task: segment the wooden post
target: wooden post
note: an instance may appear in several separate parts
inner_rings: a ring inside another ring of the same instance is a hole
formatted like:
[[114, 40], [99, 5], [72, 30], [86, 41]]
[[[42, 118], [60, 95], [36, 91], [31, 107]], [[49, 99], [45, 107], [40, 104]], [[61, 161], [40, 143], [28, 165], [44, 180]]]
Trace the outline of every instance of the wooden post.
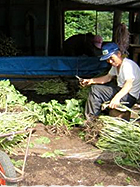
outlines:
[[115, 30], [119, 23], [120, 24], [121, 23], [122, 11], [118, 10], [116, 10], [114, 11], [113, 24], [113, 36], [112, 40], [114, 41], [114, 36]]

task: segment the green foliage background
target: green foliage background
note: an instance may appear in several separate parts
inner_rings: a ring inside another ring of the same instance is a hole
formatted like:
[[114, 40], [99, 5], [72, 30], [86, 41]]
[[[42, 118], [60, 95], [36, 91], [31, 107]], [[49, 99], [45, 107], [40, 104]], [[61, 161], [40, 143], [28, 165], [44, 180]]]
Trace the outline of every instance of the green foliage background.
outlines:
[[[104, 41], [110, 41], [112, 40], [113, 26], [113, 12], [100, 12], [84, 10], [85, 11], [66, 11], [65, 14], [65, 40], [71, 36], [73, 35], [80, 34], [80, 33], [83, 34], [91, 32], [93, 34], [97, 34], [102, 36]], [[122, 15], [122, 23], [125, 23], [128, 27], [128, 12], [123, 12]]]

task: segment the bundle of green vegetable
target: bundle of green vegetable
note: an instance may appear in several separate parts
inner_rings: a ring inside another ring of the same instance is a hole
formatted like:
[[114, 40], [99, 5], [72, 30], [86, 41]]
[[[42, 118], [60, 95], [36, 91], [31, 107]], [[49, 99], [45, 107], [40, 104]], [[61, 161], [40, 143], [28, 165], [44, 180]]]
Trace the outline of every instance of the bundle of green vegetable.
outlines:
[[[56, 100], [51, 100], [50, 102], [46, 103], [41, 103], [37, 105], [36, 106], [36, 111], [38, 111], [40, 121], [42, 121], [46, 126], [50, 126], [57, 129], [63, 126], [64, 126], [68, 129], [70, 129], [76, 124], [82, 125], [84, 120], [84, 115], [83, 111], [84, 109], [82, 106], [82, 101], [80, 100], [72, 99], [70, 100], [65, 100], [65, 103], [63, 104], [58, 103], [58, 101]], [[29, 105], [30, 105], [30, 103], [26, 106], [32, 110], [34, 111], [34, 107], [31, 109]], [[31, 107], [33, 106], [32, 104]]]
[[[39, 117], [37, 112], [34, 112], [32, 111], [26, 106], [27, 98], [18, 92], [13, 85], [10, 85], [10, 81], [8, 80], [2, 80], [4, 81], [0, 81], [0, 135], [2, 135], [4, 133], [13, 133], [20, 130], [23, 130], [28, 127], [33, 127], [35, 126], [35, 122], [38, 121]], [[27, 135], [28, 134], [21, 134], [19, 135], [14, 135], [11, 139], [11, 141], [7, 141], [7, 138], [0, 138], [0, 147], [8, 151], [11, 151], [11, 148], [18, 142], [23, 140]]]
[[24, 96], [18, 91], [17, 91], [13, 85], [11, 85], [9, 80], [0, 81], [0, 134], [1, 136], [4, 132], [5, 133], [13, 132], [14, 136], [12, 137], [11, 141], [7, 141], [7, 138], [0, 138], [0, 146], [8, 151], [11, 151], [11, 148], [19, 142], [24, 140], [25, 137], [27, 137], [27, 134], [23, 134], [15, 135], [14, 132], [22, 130], [28, 127], [34, 127], [36, 122], [42, 122], [44, 125], [49, 126], [55, 127], [56, 129], [61, 127], [65, 125], [66, 129], [70, 129], [73, 125], [78, 124], [83, 124], [84, 117], [83, 112], [83, 108], [81, 105], [81, 100], [71, 99], [72, 100], [67, 100], [66, 99], [65, 104], [60, 104], [57, 100], [53, 100], [48, 103], [42, 103], [38, 104], [33, 101], [29, 102], [27, 102], [27, 98]]
[[62, 81], [59, 79], [49, 79], [49, 80], [41, 82], [36, 83], [35, 88], [35, 92], [36, 90], [37, 94], [45, 95], [46, 94], [66, 94], [68, 93], [67, 84], [67, 83]]
[[24, 106], [27, 100], [27, 97], [22, 95], [19, 91], [15, 89], [14, 85], [11, 85], [10, 81], [8, 80], [2, 80], [4, 81], [0, 81], [0, 108], [1, 110], [4, 109], [7, 111], [8, 110], [7, 107], [8, 107], [10, 111], [10, 106], [12, 107], [14, 105], [18, 104], [22, 106], [23, 104]]
[[136, 167], [139, 171], [140, 169], [140, 124], [135, 122], [136, 121], [129, 122], [118, 118], [107, 116], [100, 116], [100, 120], [103, 121], [104, 126], [101, 131], [100, 134], [100, 138], [99, 138], [97, 143], [96, 146], [101, 149], [106, 150], [113, 152], [115, 156], [115, 160], [118, 164], [131, 166]]
[[6, 134], [9, 133], [13, 133], [13, 135], [9, 137], [0, 138], [0, 145], [2, 149], [9, 151], [7, 152], [12, 152], [12, 148], [16, 145], [18, 145], [18, 142], [24, 141], [26, 136], [28, 135], [26, 131], [21, 134], [15, 134], [15, 132], [27, 129], [29, 127], [33, 127], [35, 126], [35, 122], [37, 119], [37, 117], [33, 115], [30, 114], [29, 111], [21, 111], [23, 112], [13, 113], [4, 113], [0, 115], [0, 135]]

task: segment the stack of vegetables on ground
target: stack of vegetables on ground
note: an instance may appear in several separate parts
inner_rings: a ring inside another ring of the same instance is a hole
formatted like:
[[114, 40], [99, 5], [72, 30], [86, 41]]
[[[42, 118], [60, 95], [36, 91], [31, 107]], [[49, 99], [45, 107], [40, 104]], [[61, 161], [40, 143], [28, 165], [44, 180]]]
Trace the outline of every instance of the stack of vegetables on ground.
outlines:
[[128, 168], [130, 166], [135, 168], [137, 169], [132, 172], [140, 172], [140, 124], [138, 121], [140, 117], [130, 121], [127, 121], [123, 119], [115, 117], [100, 115], [99, 118], [95, 119], [95, 123], [88, 123], [90, 124], [86, 126], [85, 130], [85, 135], [84, 137], [86, 142], [89, 143], [93, 144], [100, 149], [104, 151], [111, 152], [115, 162], [115, 163], [121, 167], [127, 166], [127, 170], [131, 171]]
[[116, 163], [121, 166], [122, 165], [132, 166], [136, 168], [140, 173], [140, 124], [134, 120], [129, 122], [122, 119], [108, 116], [100, 116], [100, 120], [103, 121], [104, 125], [101, 131], [100, 132], [100, 137], [96, 145], [97, 147], [101, 149], [110, 151], [114, 154], [114, 158]]
[[56, 79], [50, 79], [46, 81], [43, 81], [36, 83], [35, 88], [36, 93], [41, 95], [52, 94], [67, 94], [68, 92], [67, 83], [58, 78]]
[[[36, 122], [41, 122], [45, 125], [51, 126], [53, 129], [58, 130], [56, 129], [61, 129], [61, 127], [65, 126], [67, 130], [68, 130], [76, 124], [82, 124], [84, 119], [83, 110], [80, 100], [76, 100], [74, 99], [65, 101], [65, 104], [60, 104], [55, 100], [53, 100], [47, 103], [42, 103], [38, 104], [33, 101], [29, 102], [27, 101], [27, 97], [23, 96], [19, 91], [17, 91], [13, 85], [11, 85], [9, 80], [6, 80], [0, 81], [0, 131], [0, 135], [4, 133], [15, 132], [30, 127], [35, 127]], [[25, 134], [21, 134], [19, 135], [14, 135], [11, 141], [7, 141], [7, 138], [0, 138], [0, 144], [1, 148], [6, 149], [4, 150], [10, 151], [13, 146], [24, 139], [27, 135]]]
[[[38, 120], [38, 117], [36, 113], [29, 110], [26, 106], [26, 104], [27, 98], [18, 92], [13, 85], [10, 85], [10, 81], [8, 80], [4, 81], [0, 81], [0, 126], [0, 135], [12, 132], [16, 132], [20, 130], [23, 130], [28, 127], [32, 127], [34, 126], [34, 122]], [[8, 151], [11, 151], [11, 149], [17, 142], [22, 141], [26, 136], [26, 132], [25, 134], [15, 135], [13, 133], [13, 138], [11, 138], [11, 141], [7, 141], [7, 138], [0, 138], [0, 147]]]

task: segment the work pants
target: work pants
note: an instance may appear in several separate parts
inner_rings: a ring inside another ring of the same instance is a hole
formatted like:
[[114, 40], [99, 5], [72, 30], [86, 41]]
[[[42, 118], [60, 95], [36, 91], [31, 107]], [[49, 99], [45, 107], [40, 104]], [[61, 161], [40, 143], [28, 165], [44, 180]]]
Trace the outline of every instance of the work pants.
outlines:
[[[101, 106], [104, 102], [109, 101], [113, 100], [112, 99], [121, 88], [115, 85], [109, 84], [105, 84], [107, 85], [92, 85], [91, 88], [86, 104], [85, 109], [85, 115], [88, 119], [89, 114], [91, 114], [95, 116], [98, 116], [101, 112]], [[136, 98], [135, 98], [129, 94], [127, 94], [119, 101], [124, 102], [128, 102], [128, 104], [124, 104], [128, 107], [131, 108], [136, 102]]]

